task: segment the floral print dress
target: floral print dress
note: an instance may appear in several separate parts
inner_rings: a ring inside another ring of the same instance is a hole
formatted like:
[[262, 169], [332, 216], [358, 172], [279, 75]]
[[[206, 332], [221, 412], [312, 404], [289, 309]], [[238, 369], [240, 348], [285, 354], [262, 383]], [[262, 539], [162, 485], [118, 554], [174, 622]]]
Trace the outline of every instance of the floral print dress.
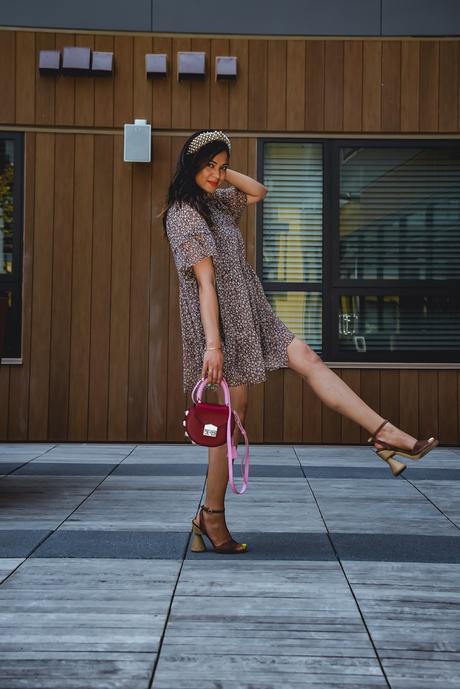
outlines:
[[266, 379], [266, 372], [288, 366], [287, 347], [295, 336], [277, 316], [268, 302], [259, 278], [250, 264], [246, 260], [244, 242], [238, 225], [241, 215], [247, 204], [247, 195], [234, 187], [216, 189], [209, 200], [212, 223], [211, 228], [196, 210], [187, 204], [172, 206], [168, 212], [166, 225], [167, 235], [178, 272], [180, 312], [183, 350], [183, 385], [185, 393], [190, 391], [201, 376], [206, 340], [201, 320], [198, 284], [192, 266], [207, 257], [212, 257], [215, 271], [220, 322], [219, 327], [224, 359], [223, 374], [229, 386], [260, 383]]

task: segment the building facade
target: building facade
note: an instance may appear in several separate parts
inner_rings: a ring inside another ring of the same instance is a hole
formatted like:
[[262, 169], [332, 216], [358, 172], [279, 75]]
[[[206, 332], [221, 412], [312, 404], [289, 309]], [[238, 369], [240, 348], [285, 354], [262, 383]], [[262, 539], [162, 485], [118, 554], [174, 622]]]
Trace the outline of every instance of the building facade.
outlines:
[[[459, 22], [457, 3], [445, 3], [440, 13], [428, 2], [417, 15], [416, 36], [396, 34], [404, 22], [395, 2], [349, 3], [345, 36], [339, 36], [339, 8], [329, 17], [301, 11], [297, 2], [286, 25], [264, 16], [257, 36], [251, 14], [238, 24], [235, 11], [220, 22], [205, 12], [201, 27], [183, 12], [175, 21], [166, 3], [133, 3], [137, 25], [121, 26], [114, 11], [104, 25], [104, 3], [98, 3], [99, 19], [90, 12], [57, 16], [44, 8], [39, 18], [31, 7], [27, 26], [14, 9], [0, 11], [0, 54], [0, 292], [8, 298], [7, 333], [0, 370], [0, 440], [5, 441], [103, 441], [162, 442], [182, 440], [181, 418], [187, 402], [181, 384], [181, 345], [176, 272], [159, 218], [178, 151], [191, 131], [208, 127], [224, 129], [232, 137], [232, 167], [262, 180], [270, 192], [259, 208], [249, 207], [241, 226], [249, 261], [256, 267], [272, 305], [289, 327], [311, 344], [348, 384], [382, 414], [415, 435], [438, 434], [443, 444], [459, 443], [460, 345], [460, 45]], [[268, 374], [267, 383], [250, 388], [249, 435], [253, 442], [361, 443], [367, 435], [355, 425], [324, 407], [301, 379], [288, 369]], [[39, 72], [40, 53], [73, 47], [113, 54], [114, 68], [109, 76]], [[124, 163], [123, 125], [146, 118], [153, 130], [151, 163]], [[202, 78], [178, 79], [178, 54], [205, 53], [205, 74]], [[145, 55], [167, 55], [167, 76], [147, 79]], [[236, 79], [217, 79], [215, 63], [218, 56], [237, 57]]]

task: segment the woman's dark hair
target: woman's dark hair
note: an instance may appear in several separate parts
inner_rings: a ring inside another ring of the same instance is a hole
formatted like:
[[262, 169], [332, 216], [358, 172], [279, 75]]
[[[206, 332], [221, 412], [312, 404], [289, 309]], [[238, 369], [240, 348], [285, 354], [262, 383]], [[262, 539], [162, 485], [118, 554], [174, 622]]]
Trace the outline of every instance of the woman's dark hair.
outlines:
[[163, 224], [166, 234], [166, 220], [168, 211], [174, 203], [182, 204], [186, 203], [194, 207], [207, 223], [211, 225], [210, 211], [208, 207], [208, 194], [195, 183], [195, 176], [214, 156], [223, 151], [230, 152], [225, 141], [217, 140], [204, 145], [194, 153], [190, 154], [186, 153], [189, 144], [200, 132], [209, 130], [201, 130], [196, 132], [188, 138], [183, 147], [179, 156], [175, 172], [169, 186], [166, 206], [163, 212]]

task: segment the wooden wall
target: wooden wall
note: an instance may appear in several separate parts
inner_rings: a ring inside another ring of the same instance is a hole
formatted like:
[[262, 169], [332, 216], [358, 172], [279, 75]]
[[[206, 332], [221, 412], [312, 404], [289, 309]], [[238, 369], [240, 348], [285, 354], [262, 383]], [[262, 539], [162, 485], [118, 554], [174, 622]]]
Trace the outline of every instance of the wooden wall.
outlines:
[[[459, 83], [459, 41], [304, 40], [218, 39], [157, 36], [59, 33], [0, 30], [0, 126], [25, 129], [23, 365], [0, 367], [0, 440], [103, 441], [181, 441], [181, 420], [185, 402], [181, 384], [181, 351], [176, 274], [158, 216], [175, 159], [185, 135], [194, 128], [222, 127], [233, 133], [233, 167], [256, 175], [256, 133], [458, 134], [460, 130]], [[437, 433], [445, 444], [459, 443], [459, 371], [345, 369], [336, 371], [377, 410], [414, 434]], [[358, 427], [323, 407], [301, 379], [288, 370], [269, 374], [266, 384], [252, 387], [248, 428], [252, 442], [360, 443], [367, 437]], [[215, 83], [211, 75], [202, 83], [178, 83], [172, 75], [162, 82], [145, 80], [143, 61], [146, 52], [168, 52], [173, 63], [177, 50], [205, 50], [208, 56], [238, 54], [240, 73], [236, 83]], [[116, 73], [113, 78], [40, 77], [37, 68], [38, 50], [76, 44], [115, 52]], [[123, 164], [121, 126], [135, 117], [146, 117], [161, 134], [153, 137], [153, 165]], [[255, 211], [251, 207], [242, 225], [250, 262], [255, 262]]]

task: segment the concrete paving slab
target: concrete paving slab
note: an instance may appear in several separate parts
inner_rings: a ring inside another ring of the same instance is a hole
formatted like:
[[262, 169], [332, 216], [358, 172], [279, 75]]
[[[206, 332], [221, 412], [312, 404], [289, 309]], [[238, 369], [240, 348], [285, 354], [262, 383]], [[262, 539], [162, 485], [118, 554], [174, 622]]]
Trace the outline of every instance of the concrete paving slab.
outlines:
[[373, 534], [331, 533], [330, 536], [338, 555], [341, 560], [361, 560], [397, 562], [403, 561], [410, 562], [460, 563], [460, 530], [451, 537], [439, 536], [429, 536], [418, 534], [407, 535], [403, 534]]
[[11, 529], [7, 530], [3, 529], [0, 532], [0, 556], [2, 559], [9, 558], [25, 558], [29, 556], [37, 546], [47, 538], [53, 532], [44, 530], [27, 530]]
[[148, 559], [179, 560], [183, 557], [189, 537], [188, 533], [170, 532], [166, 534], [162, 532], [146, 531], [101, 531], [91, 530], [87, 531], [59, 530], [54, 533], [33, 553], [32, 558], [92, 558], [137, 559]]

